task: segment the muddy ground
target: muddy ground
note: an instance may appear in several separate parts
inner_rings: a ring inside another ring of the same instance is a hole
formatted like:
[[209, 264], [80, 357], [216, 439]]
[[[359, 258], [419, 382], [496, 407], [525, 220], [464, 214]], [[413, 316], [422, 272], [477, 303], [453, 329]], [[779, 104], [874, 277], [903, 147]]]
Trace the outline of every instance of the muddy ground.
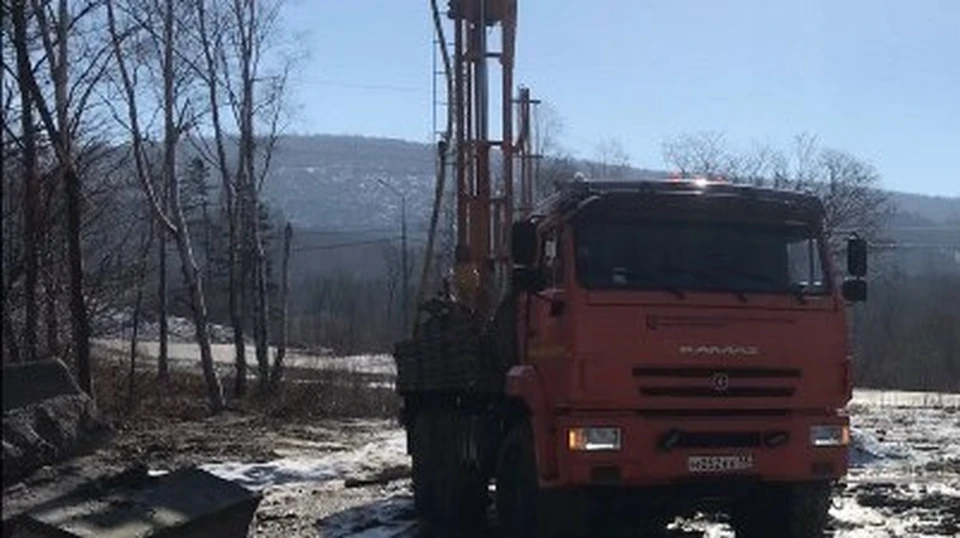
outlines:
[[[346, 419], [317, 416], [292, 416], [275, 408], [232, 410], [212, 419], [195, 412], [140, 414], [134, 419], [117, 421], [114, 440], [90, 454], [38, 470], [26, 480], [3, 489], [3, 515], [5, 520], [92, 477], [116, 472], [138, 461], [157, 473], [196, 464], [222, 477], [264, 493], [249, 536], [262, 538], [418, 536], [410, 499], [409, 466], [402, 432], [386, 412], [375, 418]], [[936, 400], [901, 397], [896, 393], [860, 392], [850, 408], [857, 431], [854, 467], [838, 491], [832, 512], [830, 536], [841, 538], [880, 537], [937, 537], [960, 536], [960, 403], [956, 399]], [[676, 521], [666, 532], [669, 537], [733, 537], [722, 515], [704, 514], [696, 518]], [[489, 528], [481, 535], [496, 536]]]

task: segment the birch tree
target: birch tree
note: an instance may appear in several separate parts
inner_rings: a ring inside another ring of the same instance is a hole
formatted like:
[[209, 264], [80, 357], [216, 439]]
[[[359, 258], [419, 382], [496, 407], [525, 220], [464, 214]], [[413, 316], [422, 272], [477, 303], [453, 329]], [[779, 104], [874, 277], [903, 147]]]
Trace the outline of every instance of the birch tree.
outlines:
[[[178, 68], [180, 64], [177, 38], [181, 29], [175, 8], [177, 3], [173, 0], [165, 0], [153, 6], [160, 8], [159, 18], [162, 30], [159, 37], [152, 32], [152, 26], [137, 20], [137, 6], [125, 5], [129, 9], [122, 28], [117, 16], [119, 0], [107, 0], [108, 28], [127, 113], [127, 129], [130, 136], [135, 165], [142, 189], [158, 222], [172, 236], [178, 251], [183, 278], [188, 290], [203, 374], [206, 382], [210, 409], [218, 413], [224, 406], [222, 387], [214, 366], [209, 337], [206, 301], [203, 290], [203, 281], [195, 258], [191, 239], [182, 208], [176, 170], [176, 151], [181, 135], [192, 123], [189, 100], [182, 100], [178, 94], [187, 82], [182, 76], [185, 70]], [[164, 209], [149, 177], [135, 78], [138, 66], [128, 66], [125, 43], [137, 37], [155, 41], [158, 45], [163, 94], [160, 101], [163, 115], [163, 156], [162, 187], [168, 194], [169, 210]], [[145, 18], [151, 14], [139, 12]]]

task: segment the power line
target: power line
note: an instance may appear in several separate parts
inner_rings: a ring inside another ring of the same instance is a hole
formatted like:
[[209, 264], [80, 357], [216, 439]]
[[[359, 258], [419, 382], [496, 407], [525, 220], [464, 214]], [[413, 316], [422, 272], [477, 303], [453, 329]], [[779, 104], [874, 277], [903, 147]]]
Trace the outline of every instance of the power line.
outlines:
[[420, 93], [425, 91], [424, 89], [410, 86], [391, 85], [387, 84], [359, 83], [354, 83], [331, 80], [316, 79], [312, 80], [298, 80], [297, 83], [305, 85], [315, 85], [355, 89], [409, 93]]
[[395, 227], [390, 228], [379, 228], [357, 229], [303, 229], [296, 231], [300, 235], [326, 235], [349, 234], [389, 233], [390, 232], [395, 232]]
[[391, 238], [383, 238], [367, 240], [362, 240], [324, 245], [304, 246], [291, 249], [292, 252], [300, 252], [322, 250], [328, 250], [346, 248], [384, 243], [388, 243], [400, 239], [397, 237]]
[[[319, 245], [303, 246], [291, 249], [291, 252], [302, 252], [324, 250], [328, 250], [389, 243], [402, 240], [402, 237], [387, 237], [374, 239], [353, 241], [340, 243], [336, 243], [324, 245]], [[423, 239], [408, 237], [408, 243], [421, 244], [425, 242]]]

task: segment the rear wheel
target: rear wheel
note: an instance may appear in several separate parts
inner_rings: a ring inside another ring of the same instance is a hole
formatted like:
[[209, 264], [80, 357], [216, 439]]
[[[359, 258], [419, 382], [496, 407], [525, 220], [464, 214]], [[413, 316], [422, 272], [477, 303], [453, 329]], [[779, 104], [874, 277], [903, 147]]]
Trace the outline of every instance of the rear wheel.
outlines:
[[433, 460], [430, 421], [425, 413], [421, 412], [416, 415], [413, 423], [411, 439], [412, 445], [412, 485], [415, 508], [419, 517], [428, 520], [436, 509], [435, 504], [433, 476], [430, 466]]
[[788, 538], [822, 538], [828, 520], [831, 495], [830, 483], [820, 482], [807, 483], [765, 486], [735, 507], [732, 519], [737, 538], [759, 538], [773, 536]]
[[415, 444], [412, 473], [416, 509], [421, 519], [431, 527], [446, 531], [475, 527], [482, 524], [487, 501], [484, 481], [477, 470], [462, 459], [460, 447], [462, 441], [458, 427], [457, 416], [454, 412], [430, 410], [419, 413], [415, 422]]

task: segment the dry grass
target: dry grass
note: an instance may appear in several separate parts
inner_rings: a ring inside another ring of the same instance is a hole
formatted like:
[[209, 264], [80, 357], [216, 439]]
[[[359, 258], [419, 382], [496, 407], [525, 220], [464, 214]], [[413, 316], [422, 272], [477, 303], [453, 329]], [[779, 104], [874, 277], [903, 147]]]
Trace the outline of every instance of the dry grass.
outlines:
[[[238, 399], [232, 397], [234, 378], [231, 374], [220, 377], [228, 409], [245, 413], [261, 414], [280, 421], [326, 418], [392, 418], [397, 416], [401, 401], [385, 376], [338, 370], [290, 369], [276, 394], [257, 396], [257, 379], [251, 378], [248, 383], [248, 396]], [[161, 383], [155, 368], [140, 367], [134, 376], [134, 398], [130, 399], [129, 359], [118, 356], [108, 356], [112, 351], [99, 348], [93, 364], [94, 390], [98, 406], [111, 421], [125, 422], [148, 418], [183, 420], [196, 420], [209, 416], [206, 386], [200, 372], [192, 370], [172, 369], [167, 384]]]

